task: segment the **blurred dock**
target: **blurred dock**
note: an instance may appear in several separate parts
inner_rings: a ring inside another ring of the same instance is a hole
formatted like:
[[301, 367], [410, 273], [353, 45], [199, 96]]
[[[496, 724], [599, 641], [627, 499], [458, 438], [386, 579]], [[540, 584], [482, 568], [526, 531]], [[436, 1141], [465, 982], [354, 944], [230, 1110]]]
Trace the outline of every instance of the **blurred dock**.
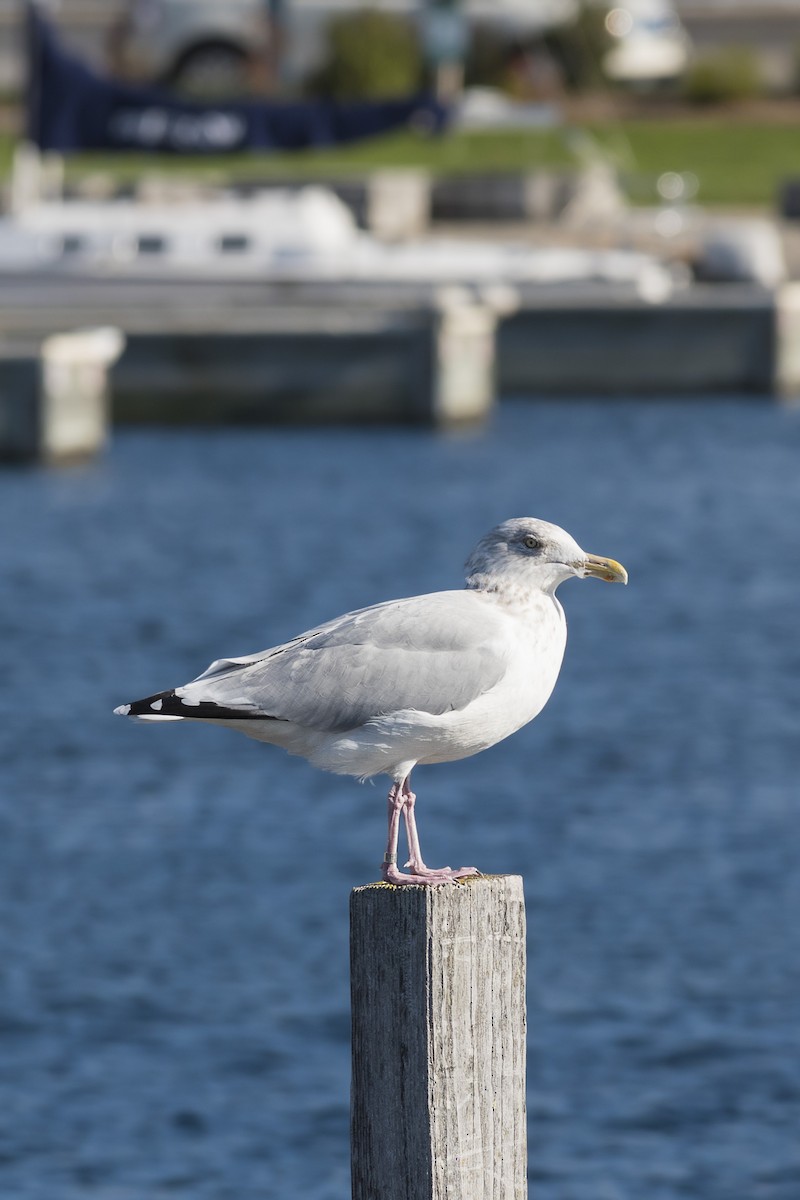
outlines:
[[436, 189], [420, 174], [386, 172], [342, 188], [275, 186], [253, 192], [189, 190], [149, 179], [135, 193], [102, 200], [50, 193], [46, 162], [20, 157], [7, 216], [0, 221], [0, 338], [10, 360], [33, 342], [111, 324], [122, 332], [126, 346], [110, 375], [113, 420], [121, 422], [418, 423], [441, 427], [484, 421], [498, 396], [664, 396], [737, 393], [766, 397], [800, 392], [800, 301], [788, 277], [777, 226], [764, 218], [715, 218], [687, 206], [652, 211], [627, 209], [605, 170], [588, 172], [578, 181], [551, 174], [466, 181], [464, 189], [439, 190], [439, 211], [450, 223], [430, 223]]
[[245, 282], [75, 279], [47, 276], [3, 279], [0, 285], [0, 338], [9, 351], [53, 330], [79, 331], [110, 320], [125, 333], [126, 347], [111, 375], [114, 420], [163, 423], [212, 422], [388, 422], [454, 425], [485, 420], [494, 400], [495, 314], [491, 308], [456, 289], [428, 290], [399, 299], [385, 289], [344, 297], [337, 287], [277, 287]]
[[241, 280], [174, 281], [43, 278], [4, 279], [0, 287], [0, 336], [8, 348], [57, 329], [68, 333], [110, 322], [125, 333], [126, 347], [111, 373], [114, 420], [169, 423], [245, 421], [306, 422], [367, 421], [446, 425], [485, 420], [497, 395], [535, 396], [748, 394], [764, 396], [800, 389], [800, 320], [795, 284], [774, 291], [745, 285], [694, 285], [653, 305], [625, 285], [518, 286], [505, 313], [475, 289], [295, 282], [280, 284]]

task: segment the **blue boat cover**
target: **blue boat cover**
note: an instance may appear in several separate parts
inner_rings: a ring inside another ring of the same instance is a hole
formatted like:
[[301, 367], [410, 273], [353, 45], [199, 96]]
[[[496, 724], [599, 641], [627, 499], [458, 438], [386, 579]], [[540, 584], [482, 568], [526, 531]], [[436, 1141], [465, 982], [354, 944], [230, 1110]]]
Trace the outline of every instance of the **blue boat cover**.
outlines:
[[132, 85], [104, 77], [65, 49], [34, 1], [30, 0], [27, 10], [30, 63], [27, 110], [29, 139], [45, 151], [136, 151], [207, 154], [254, 150], [283, 151], [332, 145], [375, 136], [406, 125], [436, 133], [445, 125], [445, 109], [430, 96], [420, 95], [397, 100], [342, 103], [326, 100], [279, 102], [250, 100], [210, 103], [184, 101], [160, 87]]

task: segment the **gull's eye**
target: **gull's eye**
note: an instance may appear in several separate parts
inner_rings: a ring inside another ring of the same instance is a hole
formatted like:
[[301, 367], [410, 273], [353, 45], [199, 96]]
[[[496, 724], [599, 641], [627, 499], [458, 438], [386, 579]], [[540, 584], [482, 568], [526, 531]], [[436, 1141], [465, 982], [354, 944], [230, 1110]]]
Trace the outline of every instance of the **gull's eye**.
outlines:
[[530, 550], [535, 550], [540, 549], [542, 544], [539, 538], [534, 535], [530, 534], [525, 536], [523, 544]]

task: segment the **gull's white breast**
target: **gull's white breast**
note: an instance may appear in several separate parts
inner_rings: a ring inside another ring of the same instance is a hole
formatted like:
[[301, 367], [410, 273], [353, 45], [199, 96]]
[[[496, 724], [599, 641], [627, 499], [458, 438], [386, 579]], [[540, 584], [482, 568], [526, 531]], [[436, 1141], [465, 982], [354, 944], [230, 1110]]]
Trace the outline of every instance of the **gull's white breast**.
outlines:
[[[437, 742], [418, 762], [441, 762], [475, 754], [504, 739], [528, 723], [540, 713], [552, 693], [562, 664], [566, 642], [566, 624], [562, 607], [554, 597], [538, 593], [524, 607], [507, 610], [509, 655], [509, 668], [498, 683], [461, 711], [447, 713], [433, 719], [439, 727]], [[495, 600], [491, 594], [486, 599]]]

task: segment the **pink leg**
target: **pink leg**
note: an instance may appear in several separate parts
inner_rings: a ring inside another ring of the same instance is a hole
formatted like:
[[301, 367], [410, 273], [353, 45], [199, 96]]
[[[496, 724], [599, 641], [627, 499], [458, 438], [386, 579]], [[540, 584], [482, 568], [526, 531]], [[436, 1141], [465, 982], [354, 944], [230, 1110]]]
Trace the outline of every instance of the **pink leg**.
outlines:
[[[389, 836], [382, 871], [383, 881], [397, 885], [420, 884], [438, 884], [453, 881], [469, 875], [480, 874], [475, 867], [461, 868], [455, 871], [448, 867], [437, 870], [428, 869], [422, 858], [414, 812], [416, 798], [407, 780], [393, 784], [388, 796], [389, 814]], [[412, 874], [401, 873], [396, 866], [400, 815], [402, 811], [405, 822], [410, 856], [406, 866], [411, 868]]]
[[420, 846], [415, 817], [415, 810], [416, 796], [411, 790], [407, 778], [402, 785], [406, 802], [403, 809], [409, 853], [409, 860], [404, 866], [410, 867], [417, 873], [425, 873], [429, 870], [424, 863]]

